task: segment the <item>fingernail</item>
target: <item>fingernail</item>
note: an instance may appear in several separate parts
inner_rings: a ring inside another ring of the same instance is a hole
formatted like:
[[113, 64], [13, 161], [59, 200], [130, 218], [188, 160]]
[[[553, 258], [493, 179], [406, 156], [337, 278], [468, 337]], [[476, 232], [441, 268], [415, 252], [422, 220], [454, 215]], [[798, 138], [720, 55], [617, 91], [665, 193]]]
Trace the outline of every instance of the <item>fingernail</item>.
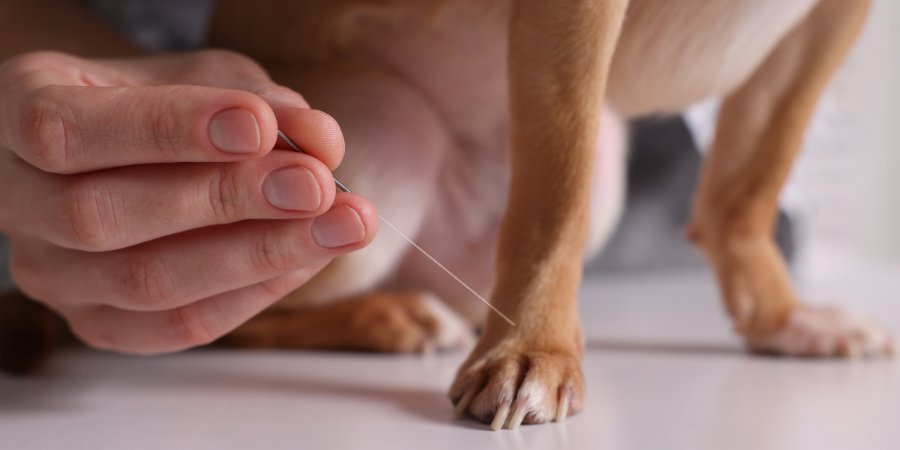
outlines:
[[230, 153], [252, 153], [258, 151], [260, 144], [260, 131], [255, 116], [248, 110], [241, 108], [233, 108], [217, 113], [212, 117], [208, 126], [208, 135], [211, 142], [219, 150]]
[[338, 206], [314, 220], [312, 226], [312, 235], [314, 239], [321, 247], [330, 248], [335, 248], [359, 242], [363, 240], [365, 236], [365, 230], [363, 222], [357, 212], [351, 208], [346, 206]]
[[315, 211], [321, 204], [321, 191], [315, 178], [309, 170], [299, 167], [290, 167], [277, 170], [268, 175], [262, 186], [263, 194], [270, 204], [281, 209], [299, 211]]

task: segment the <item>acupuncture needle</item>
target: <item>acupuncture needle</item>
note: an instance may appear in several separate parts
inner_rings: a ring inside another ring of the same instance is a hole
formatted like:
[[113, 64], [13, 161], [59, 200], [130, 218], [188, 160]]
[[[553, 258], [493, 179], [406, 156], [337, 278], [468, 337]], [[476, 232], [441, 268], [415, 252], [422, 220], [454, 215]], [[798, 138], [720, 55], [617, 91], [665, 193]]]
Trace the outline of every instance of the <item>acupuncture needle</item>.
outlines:
[[[512, 326], [516, 326], [514, 322], [462, 280], [430, 254], [386, 219], [379, 213], [378, 218], [398, 235], [452, 278]], [[306, 153], [285, 134], [281, 131], [277, 130], [278, 137], [290, 147], [294, 151], [300, 153]], [[348, 193], [352, 192], [347, 186], [336, 178], [332, 177], [335, 184], [339, 190]]]

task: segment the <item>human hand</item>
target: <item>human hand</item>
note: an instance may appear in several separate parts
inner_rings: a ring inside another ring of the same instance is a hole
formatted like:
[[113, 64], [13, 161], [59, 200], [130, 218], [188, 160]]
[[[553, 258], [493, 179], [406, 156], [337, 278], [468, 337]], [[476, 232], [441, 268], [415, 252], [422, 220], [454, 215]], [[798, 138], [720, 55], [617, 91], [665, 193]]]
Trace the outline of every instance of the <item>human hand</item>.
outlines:
[[[9, 237], [11, 248], [10, 271], [20, 290], [63, 315], [76, 335], [93, 347], [142, 354], [174, 351], [212, 342], [310, 279], [333, 258], [369, 244], [378, 226], [373, 206], [358, 196], [337, 192], [330, 173], [343, 158], [344, 144], [338, 124], [324, 113], [310, 109], [300, 94], [274, 84], [262, 68], [244, 56], [222, 51], [206, 51], [189, 54], [122, 60], [86, 60], [59, 53], [30, 53], [0, 65], [0, 230]], [[288, 148], [275, 138], [278, 126], [308, 154], [276, 150]]]

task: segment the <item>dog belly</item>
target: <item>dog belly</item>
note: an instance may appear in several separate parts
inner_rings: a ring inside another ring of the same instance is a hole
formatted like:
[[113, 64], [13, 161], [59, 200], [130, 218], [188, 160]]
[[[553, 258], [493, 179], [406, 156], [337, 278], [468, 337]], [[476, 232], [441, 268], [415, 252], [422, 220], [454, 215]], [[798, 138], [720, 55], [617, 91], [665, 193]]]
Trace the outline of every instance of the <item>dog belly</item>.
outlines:
[[[509, 4], [506, 0], [493, 2], [449, 0], [437, 7], [409, 1], [387, 3], [347, 0], [340, 2], [331, 0], [320, 2], [321, 11], [308, 5], [319, 3], [313, 1], [285, 4], [296, 17], [316, 17], [307, 27], [298, 27], [287, 37], [280, 35], [260, 42], [289, 40], [297, 60], [327, 66], [331, 61], [345, 59], [365, 62], [388, 69], [419, 93], [436, 111], [451, 138], [451, 147], [441, 173], [441, 190], [432, 201], [417, 240], [479, 291], [489, 290], [493, 277], [494, 250], [509, 181], [508, 117], [506, 57]], [[772, 48], [817, 0], [633, 0], [610, 74], [606, 106], [625, 117], [661, 112], [676, 111], [706, 97], [728, 93], [752, 72]], [[446, 300], [472, 297], [444, 275], [411, 252], [394, 274], [391, 281], [435, 286]], [[606, 180], [595, 180], [596, 199], [609, 190]], [[254, 51], [250, 45], [239, 48], [265, 61], [264, 50]], [[591, 238], [596, 247], [606, 233], [599, 233]], [[616, 210], [605, 215], [613, 218]]]
[[622, 116], [633, 117], [656, 113], [677, 112], [704, 98], [726, 95], [747, 79], [785, 35], [808, 13], [818, 0], [680, 0], [674, 1], [632, 0], [610, 73], [607, 98]]
[[[774, 47], [810, 10], [818, 0], [632, 0], [611, 68], [606, 100], [624, 117], [677, 112], [700, 100], [727, 94], [749, 77]], [[479, 2], [448, 0], [443, 7], [426, 9], [403, 2], [391, 8], [406, 8], [405, 14], [385, 15], [392, 18], [389, 26], [373, 26], [367, 21], [366, 31], [355, 35], [354, 41], [362, 50], [389, 64], [424, 90], [455, 130], [477, 137], [496, 128], [495, 124], [506, 117], [506, 41], [509, 10], [507, 1]]]
[[[494, 251], [509, 179], [507, 87], [506, 80], [506, 33], [509, 16], [508, 6], [499, 1], [489, 8], [483, 3], [456, 1], [435, 10], [401, 2], [401, 13], [389, 14], [380, 9], [354, 15], [344, 45], [347, 52], [383, 64], [402, 76], [429, 100], [444, 121], [453, 140], [442, 169], [440, 186], [416, 240], [483, 294], [490, 289], [493, 278]], [[624, 116], [676, 111], [706, 97], [727, 93], [749, 75], [784, 34], [807, 12], [815, 0], [681, 0], [668, 2], [633, 0], [610, 76], [606, 106]], [[449, 301], [472, 297], [445, 275], [413, 251], [406, 256], [389, 283], [429, 286]], [[595, 187], [609, 190], [608, 185], [619, 183], [622, 175], [603, 174], [603, 180], [595, 180]], [[616, 206], [597, 217], [608, 225], [618, 213]], [[608, 229], [592, 237], [593, 248], [605, 239]], [[615, 206], [615, 196], [605, 198], [602, 191], [593, 195]], [[591, 206], [600, 212], [605, 207], [599, 203]]]
[[[510, 0], [436, 0], [425, 2], [406, 0], [307, 0], [296, 2], [274, 1], [261, 3], [254, 16], [242, 7], [233, 10], [216, 30], [214, 43], [241, 51], [265, 63], [312, 66], [348, 59], [388, 69], [408, 81], [437, 109], [450, 131], [466, 142], [474, 142], [486, 149], [498, 149], [497, 130], [506, 131], [507, 107], [506, 56]], [[655, 113], [675, 112], [708, 97], [726, 95], [747, 78], [779, 42], [820, 0], [631, 0], [609, 75], [606, 101], [621, 115], [627, 118]], [[259, 26], [275, 14], [292, 27]]]

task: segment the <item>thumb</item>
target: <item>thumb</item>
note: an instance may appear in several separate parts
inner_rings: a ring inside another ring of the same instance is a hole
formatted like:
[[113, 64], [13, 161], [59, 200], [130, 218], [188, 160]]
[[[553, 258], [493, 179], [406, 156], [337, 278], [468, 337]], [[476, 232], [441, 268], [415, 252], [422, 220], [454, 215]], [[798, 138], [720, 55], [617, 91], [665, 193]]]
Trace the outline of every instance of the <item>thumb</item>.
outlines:
[[[285, 87], [269, 82], [269, 84], [257, 87], [253, 91], [269, 104], [275, 114], [279, 129], [287, 135], [305, 152], [320, 160], [332, 171], [336, 169], [342, 160], [345, 152], [345, 143], [342, 131], [336, 120], [325, 112], [310, 108], [302, 96], [297, 92]], [[289, 149], [286, 143], [276, 140], [276, 148]]]

